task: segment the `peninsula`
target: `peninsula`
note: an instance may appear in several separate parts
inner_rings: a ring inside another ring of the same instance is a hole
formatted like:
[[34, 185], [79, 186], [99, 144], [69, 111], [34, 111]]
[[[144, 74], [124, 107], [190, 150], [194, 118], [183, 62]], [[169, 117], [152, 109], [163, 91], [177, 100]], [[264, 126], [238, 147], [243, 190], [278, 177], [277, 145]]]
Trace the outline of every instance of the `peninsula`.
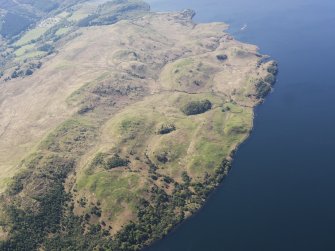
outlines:
[[77, 0], [67, 5], [55, 5], [52, 10], [40, 14], [40, 20], [12, 38], [3, 34], [3, 46], [0, 85], [0, 226], [0, 250], [139, 250], [164, 236], [178, 224], [194, 213], [204, 204], [207, 197], [229, 172], [234, 151], [249, 135], [253, 127], [254, 107], [263, 101], [275, 82], [278, 65], [267, 56], [259, 54], [257, 46], [239, 42], [226, 32], [228, 26], [223, 23], [196, 24], [191, 20], [195, 14], [192, 10], [167, 13], [152, 12], [147, 4], [138, 0], [86, 1]]

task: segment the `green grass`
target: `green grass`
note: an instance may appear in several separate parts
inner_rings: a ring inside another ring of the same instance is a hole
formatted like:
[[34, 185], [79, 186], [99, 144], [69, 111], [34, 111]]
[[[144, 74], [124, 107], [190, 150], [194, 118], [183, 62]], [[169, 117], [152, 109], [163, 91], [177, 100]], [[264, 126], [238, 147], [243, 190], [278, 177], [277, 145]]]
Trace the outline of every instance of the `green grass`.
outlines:
[[114, 148], [119, 151], [123, 149], [127, 153], [141, 151], [145, 145], [146, 141], [151, 137], [149, 136], [155, 135], [155, 124], [160, 120], [158, 114], [154, 113], [148, 113], [147, 110], [142, 110], [142, 108], [132, 110], [127, 110], [119, 114], [112, 119], [108, 127], [108, 131], [109, 137], [113, 138]]
[[48, 53], [41, 51], [30, 51], [32, 52], [25, 53], [15, 59], [15, 61], [19, 62], [23, 61], [27, 59], [39, 58], [42, 57]]
[[[244, 140], [252, 126], [253, 113], [251, 108], [246, 108], [230, 103], [224, 105], [230, 107], [229, 111], [222, 112], [223, 99], [212, 94], [203, 93], [194, 95], [182, 93], [173, 93], [154, 96], [127, 108], [113, 117], [107, 124], [105, 132], [103, 137], [106, 142], [109, 153], [121, 153], [123, 157], [129, 155], [137, 158], [143, 160], [143, 155], [146, 151], [150, 159], [158, 168], [159, 173], [170, 176], [174, 179], [180, 180], [183, 171], [190, 171], [191, 176], [197, 178], [202, 179], [206, 172], [212, 174], [216, 171], [223, 159], [229, 156], [231, 150]], [[191, 101], [199, 100], [208, 99], [213, 103], [213, 108], [205, 113], [191, 116], [186, 116], [179, 108]], [[177, 129], [167, 134], [158, 134], [157, 131], [163, 123], [173, 123]], [[164, 163], [156, 157], [163, 155], [167, 156], [168, 161]]]
[[70, 14], [69, 12], [65, 11], [63, 12], [62, 12], [55, 17], [63, 18], [67, 18]]
[[227, 103], [222, 106], [222, 110], [223, 112], [226, 111], [233, 113], [239, 113], [243, 112], [243, 108], [241, 106], [231, 103]]
[[236, 134], [240, 131], [242, 132], [242, 131], [251, 129], [253, 116], [253, 112], [252, 112], [251, 108], [244, 108], [242, 112], [238, 113], [231, 113], [226, 123], [225, 128], [224, 130], [227, 135]]
[[87, 143], [94, 140], [95, 134], [95, 127], [94, 122], [91, 122], [88, 118], [80, 117], [75, 117], [65, 121], [59, 126], [42, 141], [40, 147], [43, 149], [52, 151], [57, 152], [61, 152], [72, 155], [82, 153], [87, 147]]
[[221, 144], [224, 142], [212, 142], [208, 140], [209, 139], [204, 137], [198, 139], [196, 146], [196, 152], [202, 154], [196, 154], [192, 157], [189, 165], [189, 169], [192, 175], [198, 177], [203, 177], [205, 172], [212, 174], [219, 168], [220, 164], [225, 157], [227, 157], [227, 152], [225, 148], [225, 144]]
[[65, 34], [72, 28], [68, 27], [66, 27], [58, 29], [56, 33], [55, 34], [55, 35], [60, 36]]
[[89, 176], [85, 175], [78, 180], [77, 185], [78, 190], [86, 190], [94, 194], [98, 200], [102, 203], [102, 209], [106, 212], [110, 212], [112, 218], [116, 217], [124, 208], [126, 204], [133, 211], [141, 193], [143, 184], [142, 185], [140, 181], [141, 179], [139, 174], [120, 171], [102, 171]]
[[25, 45], [29, 43], [33, 40], [37, 40], [38, 39], [46, 32], [48, 28], [42, 27], [38, 27], [31, 30], [30, 30], [23, 35], [15, 44], [17, 46], [21, 46]]
[[[12, 179], [8, 177], [6, 178], [4, 178], [0, 180], [0, 191], [4, 191], [12, 182]], [[0, 214], [1, 216], [1, 212]]]
[[194, 60], [190, 58], [185, 58], [187, 59], [181, 59], [177, 61], [176, 60], [175, 67], [176, 69], [181, 70], [187, 70], [190, 65], [191, 67], [194, 63]]
[[83, 4], [82, 7], [72, 13], [72, 15], [67, 18], [68, 21], [72, 21], [76, 22], [88, 16], [93, 13], [95, 9], [94, 5], [87, 4]]
[[27, 53], [28, 53], [35, 48], [35, 44], [28, 44], [26, 45], [25, 45], [21, 47], [15, 51], [15, 55], [18, 57], [20, 57]]

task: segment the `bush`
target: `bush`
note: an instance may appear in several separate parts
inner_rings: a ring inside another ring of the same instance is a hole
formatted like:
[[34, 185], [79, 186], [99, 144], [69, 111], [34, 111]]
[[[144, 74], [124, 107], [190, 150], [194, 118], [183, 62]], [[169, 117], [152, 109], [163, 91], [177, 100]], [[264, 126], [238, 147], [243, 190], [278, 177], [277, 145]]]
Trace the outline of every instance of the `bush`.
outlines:
[[216, 57], [219, 61], [223, 61], [227, 60], [228, 56], [227, 58], [227, 55], [223, 54], [219, 55], [216, 56]]
[[276, 75], [278, 72], [278, 66], [277, 62], [273, 62], [267, 69], [268, 72], [274, 75]]
[[257, 91], [256, 97], [259, 98], [263, 98], [269, 94], [271, 90], [271, 85], [262, 80], [261, 80], [256, 83], [256, 93]]
[[49, 52], [47, 53], [52, 52], [53, 52], [54, 48], [52, 45], [48, 44], [45, 44], [41, 46], [37, 49], [40, 51]]
[[191, 179], [188, 175], [186, 171], [185, 170], [182, 174], [182, 179], [185, 184], [190, 184], [191, 180]]
[[96, 215], [97, 217], [101, 217], [101, 209], [99, 207], [95, 206], [91, 209], [91, 215]]
[[77, 113], [81, 115], [82, 115], [91, 111], [94, 110], [95, 106], [94, 108], [94, 105], [90, 104], [91, 105], [85, 105], [79, 109]]
[[33, 74], [33, 71], [31, 69], [27, 69], [25, 73], [26, 76], [29, 76]]
[[228, 106], [226, 106], [222, 108], [222, 112], [228, 112], [232, 109]]
[[186, 105], [182, 108], [183, 113], [189, 116], [190, 115], [194, 115], [203, 113], [211, 109], [212, 108], [212, 104], [209, 100], [205, 99], [207, 100], [197, 101], [192, 101]]
[[90, 26], [92, 21], [98, 17], [99, 16], [95, 14], [91, 14], [93, 15], [90, 15], [80, 20], [77, 24], [79, 27], [85, 27]]
[[78, 200], [79, 205], [83, 208], [85, 208], [85, 207], [87, 203], [87, 199], [84, 197], [82, 198], [80, 198], [79, 202]]
[[230, 131], [231, 134], [243, 134], [248, 132], [248, 131], [245, 127], [241, 125], [242, 126], [237, 126], [232, 128]]
[[175, 130], [176, 130], [176, 128], [174, 124], [166, 124], [162, 125], [160, 129], [158, 131], [159, 134], [167, 134]]
[[15, 79], [13, 78], [18, 78], [19, 76], [18, 72], [15, 70], [13, 73], [12, 71], [11, 78]]
[[91, 166], [95, 166], [93, 167], [97, 166], [106, 164], [105, 163], [104, 160], [105, 154], [104, 154], [100, 152], [99, 153], [98, 152], [92, 161]]
[[168, 162], [167, 153], [165, 152], [161, 153], [160, 153], [156, 155], [157, 160], [160, 162], [166, 164], [164, 163]]
[[270, 84], [270, 85], [274, 85], [276, 81], [276, 79], [274, 75], [270, 73], [270, 74], [267, 75], [264, 79], [264, 81]]
[[115, 154], [113, 157], [109, 158], [106, 162], [105, 168], [108, 169], [110, 169], [118, 167], [127, 166], [129, 163], [129, 161], [125, 159], [122, 159], [119, 155]]

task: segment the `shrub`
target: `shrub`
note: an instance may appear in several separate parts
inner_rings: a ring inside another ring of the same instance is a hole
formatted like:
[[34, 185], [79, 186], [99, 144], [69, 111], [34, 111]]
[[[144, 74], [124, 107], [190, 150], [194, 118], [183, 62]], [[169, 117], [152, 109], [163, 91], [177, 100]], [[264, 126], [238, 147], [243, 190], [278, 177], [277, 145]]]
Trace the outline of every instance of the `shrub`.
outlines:
[[247, 132], [248, 131], [245, 127], [241, 125], [242, 126], [237, 126], [232, 128], [230, 131], [230, 133], [235, 134], [242, 134]]
[[91, 210], [91, 215], [95, 215], [99, 217], [101, 217], [101, 209], [96, 206], [94, 206]]
[[90, 26], [92, 21], [98, 17], [98, 15], [97, 14], [93, 14], [91, 15], [90, 15], [80, 20], [77, 24], [79, 27], [85, 27]]
[[194, 115], [203, 113], [211, 109], [212, 108], [212, 104], [209, 100], [205, 99], [207, 100], [197, 101], [192, 101], [187, 104], [182, 108], [182, 112], [187, 115]]
[[11, 78], [15, 78], [19, 77], [19, 75], [17, 71], [16, 70], [11, 74]]
[[274, 75], [270, 73], [264, 78], [264, 81], [270, 84], [270, 85], [274, 85], [276, 81], [276, 79]]
[[163, 181], [168, 184], [175, 182], [174, 181], [171, 177], [167, 176], [163, 176]]
[[164, 163], [168, 162], [167, 153], [165, 152], [161, 153], [160, 153], [156, 155], [157, 160], [162, 163]]
[[175, 130], [176, 130], [176, 128], [174, 124], [163, 124], [159, 130], [158, 131], [159, 134], [167, 134]]
[[122, 159], [119, 155], [115, 154], [113, 157], [109, 158], [106, 162], [105, 168], [108, 169], [110, 169], [118, 167], [127, 166], [129, 163], [129, 161], [125, 159]]
[[29, 76], [33, 74], [33, 71], [31, 69], [27, 69], [25, 73], [26, 76]]
[[185, 184], [190, 184], [191, 180], [191, 179], [188, 175], [186, 171], [185, 170], [182, 174], [182, 179]]
[[219, 61], [223, 61], [227, 60], [228, 56], [227, 58], [227, 55], [223, 54], [219, 55], [216, 56], [216, 57]]
[[230, 106], [225, 106], [222, 108], [222, 112], [227, 112], [231, 110]]
[[95, 157], [93, 159], [91, 165], [94, 166], [104, 165], [105, 164], [104, 160], [105, 154], [104, 154], [100, 152], [98, 153], [97, 153]]
[[261, 80], [256, 83], [256, 93], [257, 91], [256, 97], [259, 98], [263, 98], [269, 94], [271, 90], [271, 85], [262, 80]]
[[83, 208], [85, 208], [85, 207], [87, 203], [87, 201], [85, 197], [84, 198], [80, 198], [79, 202], [78, 200], [79, 205]]
[[52, 45], [48, 44], [45, 44], [41, 46], [37, 49], [40, 51], [49, 52], [47, 53], [52, 52], [53, 52], [54, 48]]
[[274, 75], [276, 75], [278, 72], [278, 66], [277, 62], [273, 62], [267, 69], [268, 72]]
[[94, 105], [90, 104], [91, 105], [85, 105], [79, 109], [77, 113], [81, 115], [82, 115], [91, 111], [94, 110], [95, 106], [94, 108]]

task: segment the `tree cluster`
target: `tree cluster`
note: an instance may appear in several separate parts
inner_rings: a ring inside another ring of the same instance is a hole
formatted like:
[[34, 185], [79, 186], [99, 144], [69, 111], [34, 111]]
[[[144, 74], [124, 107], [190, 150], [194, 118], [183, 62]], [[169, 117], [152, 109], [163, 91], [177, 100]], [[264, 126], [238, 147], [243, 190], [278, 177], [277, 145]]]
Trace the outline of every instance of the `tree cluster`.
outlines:
[[190, 115], [195, 115], [203, 113], [211, 109], [212, 108], [212, 104], [209, 100], [205, 99], [207, 100], [196, 101], [192, 101], [186, 104], [182, 109], [183, 113], [189, 116]]

